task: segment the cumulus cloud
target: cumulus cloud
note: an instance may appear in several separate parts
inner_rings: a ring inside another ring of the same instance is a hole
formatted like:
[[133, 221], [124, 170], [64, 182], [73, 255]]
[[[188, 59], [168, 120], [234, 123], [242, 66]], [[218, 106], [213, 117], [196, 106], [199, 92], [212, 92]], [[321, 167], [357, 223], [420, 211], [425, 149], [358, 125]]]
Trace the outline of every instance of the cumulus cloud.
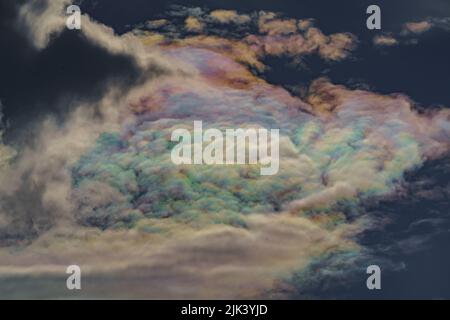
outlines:
[[[13, 218], [17, 221], [2, 231], [7, 235], [3, 240], [14, 240], [15, 238], [29, 240], [56, 224], [73, 221], [72, 216], [72, 206], [69, 199], [71, 186], [70, 167], [82, 153], [86, 151], [100, 132], [105, 129], [114, 130], [114, 119], [118, 114], [111, 109], [103, 114], [104, 109], [111, 107], [111, 97], [105, 97], [97, 109], [87, 105], [80, 106], [74, 110], [62, 126], [57, 124], [55, 119], [49, 118], [38, 127], [38, 131], [34, 141], [31, 145], [21, 150], [20, 155], [14, 156], [14, 162], [8, 163], [0, 173], [1, 180], [9, 182], [0, 186], [0, 196], [3, 200], [0, 206], [0, 215]], [[103, 116], [98, 117], [97, 112]]]
[[[169, 36], [165, 39], [164, 45], [175, 43], [181, 43], [202, 46], [207, 46], [211, 49], [215, 48], [219, 51], [226, 51], [243, 62], [261, 71], [264, 67], [260, 60], [267, 56], [287, 56], [296, 60], [306, 55], [317, 54], [324, 59], [330, 61], [338, 61], [347, 58], [356, 47], [358, 42], [357, 37], [350, 33], [338, 33], [326, 35], [318, 28], [314, 26], [314, 19], [303, 19], [299, 20], [284, 18], [273, 12], [262, 11], [248, 15], [243, 15], [233, 10], [215, 10], [206, 15], [188, 15], [185, 21], [185, 29], [205, 35], [201, 37], [187, 37], [180, 39], [179, 35], [173, 36], [172, 32], [166, 33], [160, 29], [161, 34]], [[235, 23], [224, 28], [210, 22], [219, 22], [223, 24], [233, 22]], [[243, 40], [235, 40], [236, 36], [243, 38]], [[186, 14], [190, 11], [176, 11]]]
[[[83, 31], [88, 41], [84, 42], [74, 38], [75, 43], [80, 45], [80, 50], [91, 47], [93, 43], [107, 49], [107, 53], [96, 48], [91, 50], [93, 54], [91, 62], [97, 60], [97, 55], [110, 62], [108, 72], [115, 71], [115, 57], [129, 56], [124, 61], [134, 60], [139, 66], [138, 69], [134, 63], [125, 64], [120, 75], [113, 76], [99, 72], [102, 82], [101, 89], [95, 83], [88, 83], [100, 95], [98, 99], [84, 99], [85, 91], [80, 93], [76, 100], [70, 99], [71, 95], [64, 91], [64, 87], [54, 85], [60, 92], [55, 104], [66, 110], [65, 118], [45, 114], [40, 118], [34, 119], [32, 127], [27, 127], [27, 131], [34, 134], [23, 143], [19, 154], [14, 149], [14, 139], [11, 146], [1, 145], [1, 180], [10, 182], [0, 187], [1, 198], [0, 213], [3, 220], [12, 222], [2, 229], [0, 242], [8, 243], [20, 239], [29, 241], [60, 221], [72, 220], [72, 205], [69, 198], [71, 187], [70, 167], [92, 143], [103, 130], [113, 130], [112, 124], [118, 121], [116, 108], [121, 96], [125, 95], [131, 83], [150, 81], [155, 77], [162, 76], [181, 71], [176, 63], [169, 63], [170, 58], [164, 58], [153, 50], [146, 49], [140, 40], [130, 35], [116, 36], [111, 29], [83, 16]], [[45, 1], [34, 1], [18, 7], [17, 16], [20, 24], [27, 23], [30, 27], [26, 35], [39, 50], [33, 53], [38, 61], [41, 53], [52, 49], [53, 43], [49, 42], [51, 36], [56, 44], [63, 35], [61, 26], [54, 21], [66, 20], [60, 14], [61, 8], [68, 3], [63, 1], [49, 3]], [[82, 87], [91, 79], [82, 75], [70, 74], [71, 80], [67, 89], [74, 93], [78, 86]], [[52, 85], [51, 70], [43, 67], [48, 74], [46, 80], [48, 85]], [[47, 15], [50, 19], [49, 26], [37, 26], [46, 19]], [[43, 90], [33, 98], [39, 99], [47, 93]], [[21, 89], [33, 92], [33, 88], [27, 88], [25, 84]], [[38, 82], [32, 82], [30, 86], [39, 86]], [[134, 74], [132, 80], [127, 79], [130, 73]], [[0, 136], [5, 132], [2, 125]], [[13, 48], [19, 52], [22, 48]], [[26, 202], [23, 197], [30, 197]], [[63, 106], [67, 103], [70, 107]]]
[[373, 44], [378, 47], [394, 46], [399, 45], [406, 45], [417, 44], [419, 41], [421, 36], [429, 31], [438, 29], [446, 31], [450, 31], [450, 19], [447, 17], [429, 17], [422, 21], [411, 22], [407, 22], [402, 24], [402, 30], [396, 34], [384, 34], [378, 35], [373, 38]]
[[194, 32], [199, 32], [203, 31], [204, 27], [204, 24], [197, 18], [190, 16], [185, 20], [186, 29], [189, 31]]
[[298, 29], [304, 31], [308, 29], [309, 27], [313, 26], [314, 22], [314, 20], [312, 19], [302, 19], [298, 21]]
[[271, 20], [267, 19], [264, 14], [259, 21], [259, 33], [266, 33], [270, 35], [280, 35], [291, 34], [296, 33], [297, 29], [297, 21], [294, 19], [285, 19], [287, 20], [277, 19]]
[[349, 33], [342, 33], [332, 34], [328, 36], [323, 34], [319, 28], [310, 27], [304, 35], [299, 34], [287, 36], [258, 36], [250, 35], [245, 40], [249, 45], [252, 50], [256, 50], [261, 56], [270, 55], [276, 56], [285, 55], [293, 57], [299, 57], [303, 55], [309, 55], [315, 53], [319, 54], [323, 58], [327, 60], [341, 60], [349, 56], [351, 52], [355, 47], [357, 42], [355, 36]]
[[211, 12], [210, 12], [209, 16], [215, 21], [225, 24], [230, 22], [238, 24], [244, 24], [250, 22], [251, 20], [250, 16], [243, 14], [238, 14], [237, 11], [233, 10], [215, 10]]
[[[0, 250], [2, 279], [14, 276], [40, 275], [47, 285], [75, 260], [84, 268], [89, 279], [85, 292], [93, 297], [120, 296], [124, 290], [115, 290], [117, 283], [130, 295], [149, 298], [261, 298], [282, 278], [297, 270], [303, 270], [314, 261], [345, 250], [358, 255], [360, 248], [350, 239], [369, 226], [371, 222], [345, 218], [343, 203], [358, 209], [356, 215], [365, 215], [360, 205], [366, 197], [391, 195], [406, 171], [422, 165], [424, 160], [441, 156], [449, 151], [449, 113], [445, 110], [418, 113], [407, 97], [400, 95], [387, 96], [363, 90], [351, 90], [322, 78], [313, 82], [303, 100], [255, 75], [247, 66], [258, 66], [259, 58], [268, 55], [302, 55], [315, 53], [328, 60], [340, 60], [349, 55], [357, 42], [353, 35], [345, 33], [326, 35], [311, 24], [298, 29], [298, 21], [280, 20], [274, 13], [259, 14], [267, 34], [250, 35], [243, 42], [216, 36], [196, 36], [145, 46], [145, 40], [130, 35], [116, 36], [112, 30], [84, 16], [85, 36], [114, 54], [127, 54], [137, 59], [141, 74], [150, 71], [145, 67], [151, 60], [166, 71], [124, 90], [111, 84], [101, 99], [92, 104], [79, 104], [62, 123], [50, 118], [41, 124], [32, 144], [15, 152], [13, 146], [0, 145], [0, 180], [9, 182], [0, 185], [0, 240], [2, 245], [12, 247], [26, 240], [29, 245], [13, 255], [8, 248]], [[170, 159], [172, 131], [179, 127], [191, 130], [193, 121], [201, 119], [206, 127], [224, 129], [237, 127], [280, 129], [280, 170], [276, 176], [259, 176], [259, 166], [175, 166]], [[54, 31], [49, 27], [33, 37], [39, 42]], [[53, 289], [44, 285], [41, 289], [48, 294]], [[199, 17], [191, 11], [187, 16]], [[102, 282], [105, 277], [115, 281]]]
[[377, 46], [394, 46], [399, 44], [398, 40], [391, 36], [387, 35], [378, 35], [373, 38], [373, 43]]
[[423, 21], [417, 22], [408, 22], [403, 25], [403, 34], [408, 35], [419, 35], [432, 29], [440, 29], [446, 31], [450, 31], [450, 17], [429, 17]]
[[404, 24], [404, 33], [420, 34], [425, 32], [431, 29], [433, 25], [432, 24], [431, 22], [427, 21], [423, 21], [419, 22], [409, 22]]
[[156, 20], [150, 20], [145, 23], [145, 26], [150, 29], [157, 29], [167, 25], [170, 22], [166, 19], [158, 19]]

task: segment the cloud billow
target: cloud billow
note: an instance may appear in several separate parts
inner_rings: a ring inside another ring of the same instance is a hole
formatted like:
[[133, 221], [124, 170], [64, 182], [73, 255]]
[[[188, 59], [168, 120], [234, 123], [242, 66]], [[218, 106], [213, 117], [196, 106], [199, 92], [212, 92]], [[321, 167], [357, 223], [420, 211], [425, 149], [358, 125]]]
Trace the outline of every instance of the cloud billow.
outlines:
[[[54, 95], [55, 107], [65, 100], [72, 103], [63, 120], [50, 116], [37, 121], [32, 142], [25, 145], [0, 143], [0, 180], [9, 182], [0, 186], [0, 241], [2, 245], [0, 273], [3, 277], [20, 277], [35, 274], [54, 280], [63, 264], [77, 259], [95, 285], [84, 289], [87, 295], [97, 297], [108, 292], [114, 298], [123, 294], [112, 290], [115, 278], [129, 296], [153, 298], [259, 298], [280, 287], [280, 275], [289, 275], [301, 279], [316, 265], [323, 265], [333, 273], [347, 256], [356, 261], [367, 261], [368, 251], [354, 239], [356, 235], [378, 224], [366, 214], [364, 203], [372, 198], [394, 196], [405, 172], [422, 166], [426, 159], [437, 159], [449, 152], [449, 110], [418, 112], [410, 99], [403, 95], [383, 95], [365, 90], [352, 90], [323, 78], [313, 81], [301, 99], [255, 75], [252, 68], [264, 69], [263, 57], [268, 54], [298, 56], [310, 54], [337, 62], [350, 56], [357, 40], [348, 33], [325, 35], [309, 21], [294, 21], [265, 13], [250, 15], [227, 10], [208, 14], [201, 10], [189, 10], [183, 16], [181, 30], [193, 25], [198, 33], [208, 29], [211, 24], [243, 28], [252, 22], [258, 24], [258, 33], [239, 41], [231, 37], [189, 34], [178, 38], [136, 30], [133, 34], [118, 36], [109, 28], [84, 15], [81, 34], [59, 29], [53, 24], [20, 37], [35, 58], [51, 63], [68, 48], [79, 53], [85, 49], [86, 64], [74, 64], [74, 82], [85, 83], [84, 72], [97, 59], [109, 61], [98, 71], [90, 69], [94, 99], [90, 88], [79, 85], [79, 92], [63, 82]], [[280, 129], [280, 170], [276, 176], [259, 176], [259, 167], [250, 165], [228, 166], [176, 166], [170, 161], [171, 133], [177, 128], [190, 129], [194, 120], [202, 120], [206, 127], [225, 129], [232, 127]], [[29, 25], [42, 20], [44, 14], [54, 10], [24, 6], [19, 10]], [[329, 279], [320, 275], [309, 278], [311, 287]], [[23, 91], [31, 91], [42, 78], [36, 77]], [[53, 293], [50, 280], [41, 290], [59, 296], [61, 292]], [[44, 83], [58, 82], [56, 70]], [[12, 247], [21, 247], [20, 253], [12, 254], [7, 250]], [[168, 21], [150, 24], [164, 29]], [[202, 25], [184, 20], [192, 15]], [[45, 92], [36, 92], [35, 99], [45, 96]]]

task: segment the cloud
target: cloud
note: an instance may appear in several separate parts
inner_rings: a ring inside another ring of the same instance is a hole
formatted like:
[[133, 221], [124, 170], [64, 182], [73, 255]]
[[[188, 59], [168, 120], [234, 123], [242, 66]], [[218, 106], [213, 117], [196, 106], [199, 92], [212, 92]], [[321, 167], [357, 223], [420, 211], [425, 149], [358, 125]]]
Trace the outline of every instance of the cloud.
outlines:
[[211, 12], [210, 11], [209, 17], [210, 17], [215, 21], [219, 22], [223, 24], [231, 23], [242, 24], [249, 23], [251, 20], [250, 16], [243, 14], [239, 14], [234, 10], [215, 10]]
[[304, 31], [313, 26], [314, 22], [314, 19], [302, 19], [298, 21], [298, 29]]
[[[102, 98], [110, 85], [116, 85], [126, 91], [130, 86], [149, 78], [178, 71], [176, 64], [167, 62], [159, 56], [156, 50], [144, 50], [141, 41], [128, 35], [121, 37], [115, 35], [111, 28], [99, 24], [83, 15], [83, 32], [73, 31], [65, 29], [64, 1], [52, 1], [47, 8], [47, 1], [29, 1], [22, 6], [17, 2], [2, 2], [0, 40], [2, 46], [9, 49], [0, 51], [0, 67], [4, 76], [0, 81], [0, 97], [4, 103], [3, 114], [10, 125], [5, 134], [5, 139], [30, 139], [30, 130], [23, 130], [23, 126], [33, 126], [49, 114], [56, 115], [62, 119], [79, 104], [88, 103], [93, 104]], [[55, 23], [51, 21], [58, 21], [62, 23]]]
[[[0, 197], [2, 201], [0, 208], [0, 214], [15, 220], [12, 224], [2, 231], [2, 241], [13, 241], [19, 239], [29, 241], [57, 224], [73, 221], [72, 210], [72, 205], [69, 198], [71, 186], [70, 167], [92, 144], [92, 140], [104, 129], [114, 130], [114, 124], [117, 113], [112, 111], [111, 99], [117, 99], [119, 90], [109, 96], [105, 96], [100, 104], [95, 108], [87, 104], [78, 106], [68, 117], [62, 125], [57, 123], [55, 118], [48, 118], [35, 129], [35, 140], [28, 146], [24, 146], [18, 155], [10, 158], [13, 162], [8, 161], [0, 173], [1, 180], [9, 182], [0, 187]], [[111, 108], [108, 112], [104, 112], [106, 108]]]
[[57, 0], [53, 1], [43, 0], [31, 0], [20, 7], [19, 12], [19, 21], [24, 27], [28, 28], [28, 35], [33, 44], [39, 49], [46, 47], [49, 41], [51, 36], [55, 36], [65, 28], [66, 16], [64, 15], [65, 9], [72, 1], [68, 0]]
[[377, 46], [394, 46], [399, 44], [398, 40], [391, 36], [387, 35], [378, 35], [373, 38], [373, 43]]
[[[1, 181], [9, 181], [9, 185], [3, 185], [0, 189], [1, 204], [0, 211], [3, 220], [11, 222], [1, 230], [0, 243], [22, 240], [30, 241], [61, 221], [73, 221], [72, 208], [69, 197], [71, 192], [70, 167], [91, 145], [102, 131], [111, 129], [117, 121], [116, 103], [120, 103], [120, 97], [125, 96], [131, 86], [160, 77], [179, 72], [188, 72], [175, 62], [170, 63], [168, 57], [164, 58], [155, 51], [146, 49], [139, 39], [129, 34], [120, 37], [115, 35], [111, 28], [97, 23], [86, 16], [82, 16], [83, 34], [62, 29], [52, 22], [49, 26], [37, 27], [47, 16], [59, 22], [59, 10], [66, 2], [29, 1], [23, 6], [9, 7], [20, 23], [29, 25], [24, 37], [13, 28], [6, 29], [6, 33], [18, 42], [11, 47], [17, 54], [6, 62], [5, 74], [12, 74], [5, 88], [13, 88], [5, 95], [8, 102], [4, 109], [7, 119], [11, 121], [11, 129], [1, 127], [0, 135], [14, 133], [8, 137], [9, 146], [1, 145]], [[26, 112], [16, 112], [23, 96], [30, 100], [25, 100]], [[83, 67], [84, 58], [78, 59], [77, 54], [89, 55], [88, 67]], [[62, 77], [60, 66], [61, 61], [69, 74]], [[33, 113], [33, 107], [42, 104], [48, 108], [34, 108], [39, 114]], [[14, 112], [25, 119], [20, 122], [15, 118]], [[17, 84], [14, 80], [16, 75], [24, 78]], [[27, 48], [23, 43], [38, 47], [33, 49]], [[21, 145], [20, 153], [15, 151], [16, 145]], [[14, 94], [14, 89], [18, 91], [16, 102]], [[42, 82], [46, 88], [40, 90]], [[25, 58], [28, 53], [33, 59]], [[91, 72], [86, 75], [86, 68]], [[30, 65], [31, 61], [37, 65]]]
[[260, 52], [258, 48], [249, 46], [244, 42], [215, 36], [207, 36], [201, 35], [199, 36], [190, 37], [183, 39], [177, 40], [174, 44], [188, 45], [199, 48], [206, 48], [213, 51], [230, 56], [242, 63], [253, 67], [258, 70], [262, 71], [265, 67], [264, 65], [260, 60]]
[[[44, 280], [39, 290], [23, 294], [24, 298], [37, 294], [65, 296], [65, 289], [52, 292], [50, 279], [63, 275], [66, 265], [76, 261], [82, 269], [84, 277], [83, 294], [89, 297], [158, 298], [180, 299], [187, 298], [262, 298], [266, 290], [270, 289], [279, 277], [305, 265], [310, 258], [338, 248], [357, 251], [357, 247], [350, 241], [344, 239], [354, 232], [346, 227], [330, 231], [304, 218], [296, 218], [285, 214], [275, 216], [250, 215], [245, 218], [248, 228], [244, 229], [225, 226], [214, 226], [198, 231], [175, 225], [178, 235], [169, 241], [164, 240], [165, 236], [150, 233], [138, 235], [134, 232], [122, 230], [105, 232], [101, 234], [91, 230], [75, 230], [69, 233], [70, 229], [56, 229], [22, 252], [20, 256], [14, 256], [4, 250], [0, 250], [0, 255], [4, 264], [14, 266], [14, 268], [0, 267], [1, 279], [33, 274]], [[55, 243], [53, 239], [59, 232], [61, 241]], [[20, 290], [21, 280], [16, 280], [16, 290]], [[123, 288], [119, 291], [114, 288], [117, 283]], [[35, 257], [35, 252], [40, 252], [39, 256]]]
[[[168, 40], [159, 46], [129, 34], [118, 36], [110, 29], [84, 15], [82, 37], [102, 48], [110, 55], [122, 55], [134, 61], [139, 80], [126, 87], [110, 81], [98, 100], [77, 102], [63, 121], [50, 117], [37, 126], [32, 144], [21, 146], [0, 144], [0, 181], [8, 181], [0, 185], [0, 243], [7, 248], [0, 249], [1, 278], [34, 276], [44, 283], [40, 293], [60, 297], [61, 293], [50, 287], [66, 266], [76, 260], [85, 270], [89, 280], [83, 292], [92, 297], [121, 296], [183, 298], [262, 298], [282, 279], [299, 270], [305, 270], [315, 261], [327, 263], [330, 255], [348, 252], [364, 259], [364, 252], [353, 240], [355, 235], [375, 224], [369, 219], [363, 219], [365, 198], [393, 195], [405, 172], [421, 166], [426, 159], [437, 158], [449, 152], [449, 110], [418, 112], [407, 97], [400, 95], [383, 95], [365, 90], [351, 90], [322, 78], [313, 82], [302, 100], [282, 88], [271, 84], [250, 71], [250, 67], [263, 67], [259, 59], [267, 55], [301, 56], [312, 53], [333, 61], [347, 57], [356, 44], [355, 36], [345, 33], [325, 35], [321, 30], [310, 25], [292, 35], [283, 19], [267, 28], [267, 34], [249, 35], [244, 42], [217, 36], [199, 36]], [[170, 159], [170, 133], [176, 128], [192, 128], [193, 121], [201, 118], [207, 128], [261, 127], [281, 129], [279, 175], [261, 177], [256, 166], [175, 166]], [[63, 32], [39, 51], [50, 50], [67, 31]], [[355, 209], [356, 218], [346, 219], [345, 204]], [[52, 28], [43, 28], [35, 38], [40, 43]], [[265, 13], [264, 24], [277, 20], [276, 14]], [[28, 244], [12, 254], [10, 249]]]
[[294, 201], [289, 204], [289, 210], [294, 213], [300, 210], [306, 210], [317, 207], [324, 207], [328, 206], [330, 202], [346, 199], [351, 199], [355, 197], [357, 193], [357, 191], [354, 187], [349, 184], [343, 183], [336, 183], [335, 185], [320, 192], [304, 198], [300, 200]]
[[323, 34], [319, 28], [310, 27], [304, 35], [298, 34], [286, 36], [257, 36], [251, 35], [245, 38], [245, 42], [247, 42], [252, 49], [257, 51], [261, 56], [270, 55], [274, 56], [287, 55], [293, 57], [300, 57], [303, 55], [309, 55], [315, 53], [319, 54], [323, 59], [335, 61], [344, 59], [349, 56], [351, 52], [356, 46], [357, 42], [356, 37], [349, 33], [342, 33], [332, 34], [328, 36]]
[[349, 56], [350, 53], [356, 46], [357, 41], [355, 36], [349, 33], [339, 33], [335, 34], [332, 34], [327, 38], [325, 43], [319, 43], [319, 53], [324, 59], [336, 61], [344, 59]]
[[[357, 37], [350, 33], [339, 33], [327, 35], [323, 34], [321, 30], [313, 26], [313, 19], [296, 20], [292, 19], [282, 19], [275, 13], [262, 11], [248, 16], [251, 20], [247, 23], [230, 25], [224, 28], [215, 24], [210, 15], [193, 17], [187, 17], [186, 22], [192, 23], [192, 28], [196, 29], [196, 33], [204, 34], [199, 36], [189, 36], [181, 37], [179, 33], [167, 32], [160, 30], [161, 35], [164, 39], [163, 46], [191, 45], [203, 47], [225, 53], [243, 63], [261, 72], [265, 69], [263, 61], [266, 56], [287, 56], [294, 62], [300, 61], [303, 56], [317, 54], [326, 61], [338, 61], [348, 58], [356, 47], [358, 43]], [[214, 15], [222, 15], [222, 11], [227, 12], [226, 17], [235, 17], [236, 11], [229, 12], [225, 10], [214, 10]], [[236, 37], [242, 37], [243, 33], [245, 37], [241, 40], [236, 40]], [[137, 29], [136, 34], [143, 33]], [[162, 44], [161, 40], [155, 42]], [[155, 41], [148, 41], [154, 44]], [[152, 38], [157, 36], [152, 34]]]
[[391, 34], [384, 34], [378, 35], [373, 38], [373, 44], [378, 47], [394, 46], [401, 45], [415, 45], [419, 43], [420, 38], [423, 34], [432, 30], [439, 29], [445, 31], [450, 31], [450, 19], [447, 17], [429, 17], [424, 20], [416, 22], [407, 22], [402, 24], [402, 30], [395, 35]]
[[204, 28], [204, 24], [197, 18], [190, 16], [185, 20], [186, 29], [189, 31], [194, 32], [202, 32]]
[[[45, 122], [33, 148], [23, 150], [23, 156], [3, 178], [10, 182], [4, 189], [5, 196], [23, 193], [32, 181], [39, 193], [39, 205], [51, 212], [65, 213], [71, 217], [73, 208], [82, 214], [77, 219], [82, 223], [107, 228], [140, 219], [147, 215], [166, 216], [178, 215], [181, 204], [186, 203], [190, 209], [184, 216], [200, 218], [203, 211], [219, 212], [227, 207], [236, 213], [256, 210], [261, 206], [272, 212], [290, 205], [301, 211], [332, 206], [340, 200], [353, 199], [362, 192], [369, 194], [389, 193], [394, 180], [400, 178], [404, 170], [420, 165], [423, 157], [436, 157], [448, 150], [446, 129], [447, 113], [443, 111], [422, 117], [412, 109], [410, 101], [403, 97], [386, 97], [365, 91], [352, 91], [323, 80], [313, 83], [305, 102], [291, 96], [285, 90], [270, 85], [253, 75], [231, 57], [207, 48], [193, 48], [190, 42], [187, 47], [167, 48], [167, 55], [195, 71], [189, 78], [174, 74], [156, 82], [150, 81], [133, 89], [126, 95], [115, 89], [94, 108], [87, 106], [77, 108], [62, 128], [51, 121]], [[222, 127], [257, 124], [264, 127], [284, 128], [288, 132], [282, 136], [280, 150], [284, 160], [280, 169], [281, 175], [264, 181], [243, 179], [237, 169], [230, 168], [221, 172], [215, 169], [213, 175], [206, 169], [184, 169], [183, 173], [170, 164], [166, 140], [176, 123], [187, 125], [196, 118], [211, 121]], [[206, 184], [219, 187], [224, 193], [213, 192], [210, 199], [202, 197], [204, 189], [196, 187]], [[104, 186], [105, 193], [96, 194], [94, 186], [101, 182], [118, 189], [123, 197]], [[144, 153], [148, 159], [159, 158], [158, 162], [142, 162], [140, 158]], [[237, 195], [227, 188], [237, 188], [245, 191]], [[198, 38], [199, 44], [211, 38]], [[165, 181], [165, 174], [175, 177]], [[119, 104], [129, 107], [116, 109]], [[93, 116], [100, 111], [102, 118]], [[172, 204], [172, 196], [179, 202]], [[65, 152], [68, 145], [72, 152]], [[151, 180], [144, 178], [151, 173]], [[303, 172], [297, 178], [295, 172]], [[305, 133], [296, 137], [297, 132]]]
[[[51, 38], [56, 36], [66, 29], [66, 21], [65, 8], [73, 1], [67, 0], [57, 0], [53, 1], [39, 0], [32, 0], [19, 8], [19, 20], [23, 26], [28, 27], [28, 35], [33, 44], [39, 49], [45, 48], [48, 44]], [[88, 15], [84, 14], [81, 17], [81, 28], [80, 32], [92, 42], [107, 50], [112, 54], [117, 55], [128, 55], [136, 60], [138, 65], [144, 68], [155, 64], [155, 60], [159, 58], [155, 50], [149, 52], [145, 50], [141, 42], [131, 33], [127, 33], [120, 36], [115, 35], [113, 29], [105, 25], [95, 22]], [[158, 63], [163, 64], [162, 59]], [[169, 69], [169, 63], [165, 66]]]
[[439, 28], [446, 31], [450, 31], [450, 17], [445, 17], [441, 18], [430, 18], [429, 20], [433, 27]]
[[[186, 29], [204, 34], [204, 37], [185, 37], [180, 39], [179, 34], [167, 33], [160, 29], [161, 34], [167, 35], [165, 46], [171, 42], [203, 46], [213, 49], [217, 46], [217, 50], [231, 51], [233, 55], [245, 63], [252, 66], [261, 72], [264, 68], [261, 61], [266, 56], [287, 56], [296, 60], [305, 55], [317, 54], [324, 59], [330, 61], [339, 61], [347, 58], [356, 47], [358, 42], [356, 36], [350, 33], [338, 33], [326, 35], [318, 28], [313, 26], [314, 20], [310, 19], [295, 20], [281, 18], [277, 13], [262, 11], [248, 15], [242, 15], [234, 10], [214, 10], [208, 15], [187, 16], [185, 23]], [[224, 24], [235, 23], [226, 27], [217, 26], [217, 22]], [[179, 12], [187, 15], [190, 10], [184, 9]], [[234, 40], [237, 37], [241, 37], [245, 35], [241, 41]]]
[[158, 19], [156, 20], [150, 20], [145, 23], [145, 26], [150, 29], [157, 29], [167, 25], [170, 22], [166, 19]]
[[293, 34], [297, 32], [297, 21], [294, 19], [280, 20], [282, 19], [268, 20], [265, 15], [260, 18], [259, 23], [259, 33], [266, 33], [270, 35], [282, 35]]
[[180, 5], [170, 5], [170, 10], [167, 14], [174, 17], [185, 17], [190, 16], [199, 17], [203, 15], [204, 14], [204, 10], [202, 8], [198, 7], [191, 7]]
[[420, 22], [409, 22], [404, 24], [404, 32], [408, 34], [409, 33], [416, 34], [420, 34], [425, 32], [431, 29], [433, 25], [431, 22], [427, 21], [422, 21]]

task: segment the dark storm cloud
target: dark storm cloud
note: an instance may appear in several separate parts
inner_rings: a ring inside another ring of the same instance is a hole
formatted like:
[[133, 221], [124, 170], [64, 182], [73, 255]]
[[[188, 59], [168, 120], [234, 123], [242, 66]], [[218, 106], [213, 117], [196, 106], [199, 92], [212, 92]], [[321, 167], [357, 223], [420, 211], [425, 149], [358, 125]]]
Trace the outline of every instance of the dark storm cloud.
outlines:
[[[19, 8], [25, 1], [1, 1], [0, 6], [0, 45], [2, 49], [0, 53], [0, 98], [3, 104], [3, 112], [5, 117], [10, 124], [10, 128], [5, 137], [10, 138], [24, 133], [23, 127], [36, 121], [36, 119], [51, 114], [62, 117], [77, 104], [85, 102], [94, 102], [102, 97], [109, 85], [113, 82], [119, 87], [125, 90], [131, 85], [142, 79], [142, 71], [133, 58], [121, 53], [113, 54], [87, 37], [81, 32], [76, 30], [72, 31], [64, 28], [60, 34], [53, 36], [47, 47], [38, 50], [30, 40], [27, 27], [19, 22]], [[46, 1], [36, 1], [28, 8], [38, 14], [45, 10]], [[164, 72], [163, 68], [153, 65], [145, 75], [160, 74]]]

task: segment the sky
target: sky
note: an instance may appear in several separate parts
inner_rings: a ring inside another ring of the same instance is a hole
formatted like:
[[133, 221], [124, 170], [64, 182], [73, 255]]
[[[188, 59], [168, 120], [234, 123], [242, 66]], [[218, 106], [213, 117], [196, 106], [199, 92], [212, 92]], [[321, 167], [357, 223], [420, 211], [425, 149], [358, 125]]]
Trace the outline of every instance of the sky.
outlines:
[[[450, 3], [443, 1], [380, 1], [382, 30], [366, 29], [368, 1], [151, 1], [78, 1], [82, 14], [82, 30], [67, 30], [64, 10], [71, 1], [2, 1], [0, 11], [0, 69], [0, 201], [0, 297], [81, 298], [216, 298], [347, 299], [449, 298], [450, 292], [448, 248], [449, 232], [449, 174], [450, 122], [448, 86], [450, 79]], [[171, 132], [180, 127], [190, 131], [195, 120], [201, 120], [207, 128], [276, 128], [280, 130], [280, 170], [275, 176], [259, 176], [256, 166], [176, 166], [170, 161]], [[83, 290], [74, 293], [64, 289], [65, 266], [79, 263], [85, 275]], [[382, 271], [382, 290], [367, 290], [366, 266], [379, 265]]]

